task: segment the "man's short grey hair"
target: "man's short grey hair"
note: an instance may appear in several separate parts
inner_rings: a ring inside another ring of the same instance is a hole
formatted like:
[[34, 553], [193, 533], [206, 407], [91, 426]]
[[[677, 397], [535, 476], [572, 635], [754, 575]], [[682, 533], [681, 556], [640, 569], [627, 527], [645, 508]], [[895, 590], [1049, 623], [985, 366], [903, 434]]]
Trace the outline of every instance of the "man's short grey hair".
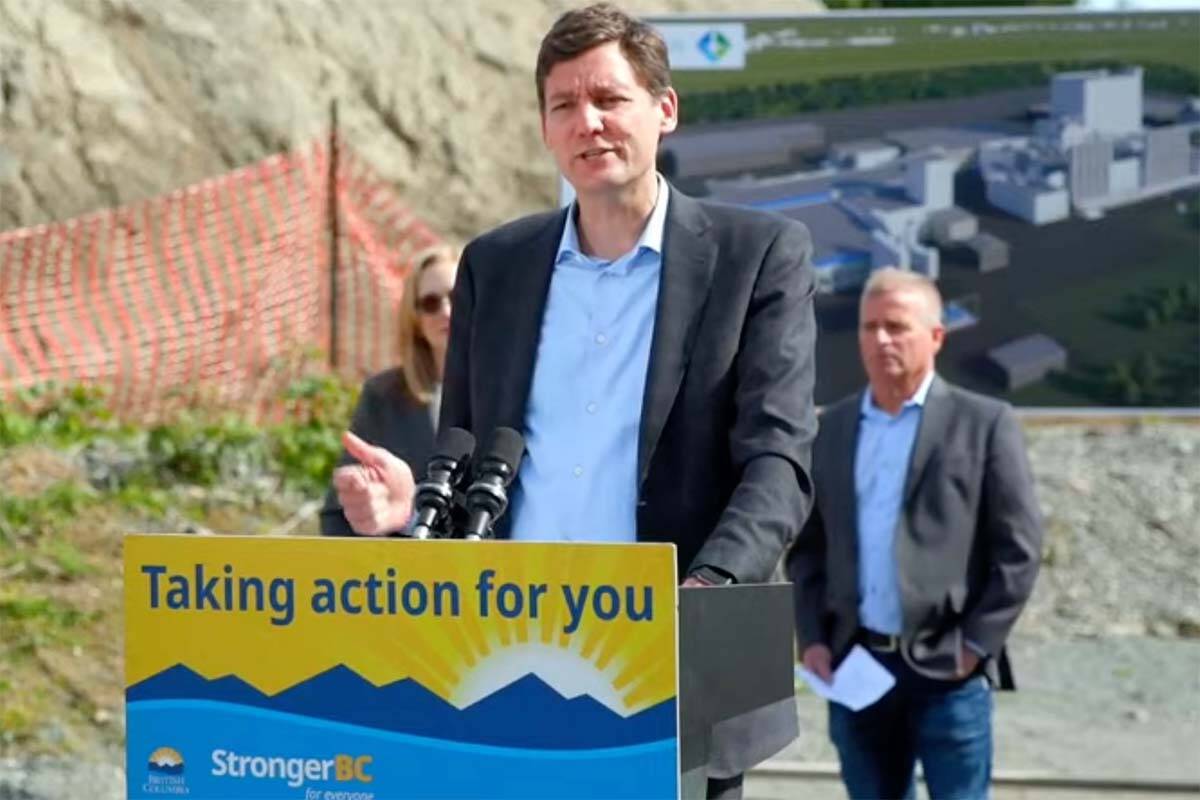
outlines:
[[934, 282], [922, 274], [893, 267], [886, 267], [875, 270], [871, 273], [863, 289], [860, 304], [865, 304], [868, 297], [895, 292], [914, 292], [925, 298], [925, 312], [922, 316], [922, 320], [931, 327], [941, 326], [942, 322], [943, 305], [941, 295]]

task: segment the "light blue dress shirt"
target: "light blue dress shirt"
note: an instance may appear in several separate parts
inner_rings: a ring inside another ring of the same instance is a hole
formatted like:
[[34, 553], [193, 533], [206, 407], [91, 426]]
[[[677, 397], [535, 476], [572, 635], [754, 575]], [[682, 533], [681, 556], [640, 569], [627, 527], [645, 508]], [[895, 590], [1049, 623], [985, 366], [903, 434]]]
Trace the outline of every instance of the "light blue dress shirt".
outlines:
[[895, 554], [895, 537], [903, 502], [903, 493], [924, 405], [934, 374], [931, 370], [913, 396], [906, 401], [895, 417], [875, 405], [869, 386], [863, 393], [855, 461], [855, 487], [857, 503], [859, 618], [862, 626], [881, 633], [899, 635], [902, 629], [902, 611]]
[[669, 192], [660, 176], [656, 204], [636, 245], [613, 262], [591, 258], [582, 252], [575, 223], [576, 205], [570, 208], [559, 246], [545, 309], [524, 425], [526, 452], [512, 491], [512, 539], [636, 542], [637, 458], [642, 404], [647, 375], [662, 262], [662, 246]]

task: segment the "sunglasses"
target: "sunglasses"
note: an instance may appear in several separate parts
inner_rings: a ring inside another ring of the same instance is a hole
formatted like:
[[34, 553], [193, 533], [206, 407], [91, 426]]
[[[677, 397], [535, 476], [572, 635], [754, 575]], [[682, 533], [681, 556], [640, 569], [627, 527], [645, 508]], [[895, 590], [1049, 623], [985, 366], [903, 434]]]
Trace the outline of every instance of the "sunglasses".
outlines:
[[445, 308], [449, 308], [451, 301], [449, 293], [426, 294], [417, 300], [417, 308], [422, 314], [431, 315], [437, 314]]

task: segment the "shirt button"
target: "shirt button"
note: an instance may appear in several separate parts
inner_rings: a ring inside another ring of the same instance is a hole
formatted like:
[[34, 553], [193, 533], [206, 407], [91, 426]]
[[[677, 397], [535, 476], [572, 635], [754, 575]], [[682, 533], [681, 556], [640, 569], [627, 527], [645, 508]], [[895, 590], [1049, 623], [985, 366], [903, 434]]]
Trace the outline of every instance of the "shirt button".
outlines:
[[595, 341], [597, 345], [604, 345], [607, 341], [607, 337], [602, 333], [598, 333], [595, 337]]
[[595, 414], [598, 408], [596, 402], [592, 402], [587, 404], [586, 409], [587, 413], [591, 414]]
[[576, 477], [582, 476], [583, 472], [583, 468], [580, 466], [575, 466], [572, 471], [573, 475]]

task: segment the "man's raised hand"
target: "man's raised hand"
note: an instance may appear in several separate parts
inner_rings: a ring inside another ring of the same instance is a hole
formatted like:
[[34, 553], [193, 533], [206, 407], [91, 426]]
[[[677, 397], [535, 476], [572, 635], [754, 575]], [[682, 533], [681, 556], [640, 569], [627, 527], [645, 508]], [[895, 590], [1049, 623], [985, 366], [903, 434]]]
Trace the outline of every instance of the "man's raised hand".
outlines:
[[415, 489], [414, 477], [409, 465], [384, 448], [371, 445], [348, 430], [343, 436], [343, 443], [348, 453], [360, 463], [338, 467], [333, 474], [333, 484], [345, 517], [355, 532], [361, 535], [379, 536], [404, 529], [411, 515]]

